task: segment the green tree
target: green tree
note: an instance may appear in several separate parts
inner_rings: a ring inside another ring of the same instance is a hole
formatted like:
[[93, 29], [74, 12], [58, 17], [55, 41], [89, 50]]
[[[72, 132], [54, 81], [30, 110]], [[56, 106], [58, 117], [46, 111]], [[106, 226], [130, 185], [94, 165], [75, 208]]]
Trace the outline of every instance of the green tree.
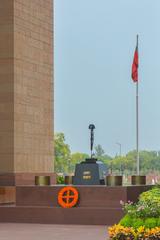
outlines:
[[72, 173], [73, 173], [75, 169], [75, 165], [78, 163], [82, 162], [83, 161], [87, 158], [89, 158], [89, 155], [84, 153], [77, 152], [72, 154], [71, 155], [71, 169]]
[[100, 160], [107, 165], [108, 169], [109, 167], [110, 169], [111, 163], [112, 158], [108, 155], [107, 155], [100, 144], [99, 143], [96, 147], [95, 145], [95, 157], [99, 160]]
[[126, 156], [126, 169], [128, 174], [131, 175], [136, 173], [136, 162], [137, 154], [136, 150], [135, 150], [128, 152]]
[[117, 172], [118, 173], [120, 173], [122, 164], [123, 164], [124, 159], [122, 158], [124, 157], [117, 156], [112, 160], [112, 164], [113, 170]]
[[[89, 158], [88, 154], [78, 152], [74, 153], [71, 154], [70, 148], [69, 146], [65, 141], [65, 137], [64, 133], [56, 133], [54, 137], [55, 155], [55, 171], [58, 173], [67, 173], [71, 172], [74, 173], [75, 166], [76, 164], [85, 160], [85, 158]], [[95, 148], [95, 157], [99, 160], [103, 161], [108, 167], [109, 168], [113, 170], [113, 174], [119, 174], [132, 175], [136, 173], [136, 159], [137, 155], [136, 150], [131, 151], [126, 154], [126, 156], [116, 156], [116, 157], [112, 159], [109, 155], [107, 155], [100, 144], [98, 144]], [[139, 152], [140, 160], [140, 170], [141, 174], [156, 174], [160, 172], [160, 151], [150, 151], [144, 150]]]
[[105, 152], [100, 144], [99, 143], [96, 147], [95, 145], [95, 156], [98, 158], [103, 157], [105, 153]]
[[156, 170], [160, 170], [160, 164], [158, 155], [156, 151], [141, 151], [140, 154], [140, 168], [142, 173], [145, 174], [156, 171]]
[[95, 157], [98, 158], [98, 159], [103, 161], [104, 162], [112, 159], [112, 157], [111, 157], [105, 153], [105, 152], [100, 144], [99, 143], [96, 147], [95, 145]]
[[65, 137], [64, 133], [56, 133], [54, 137], [55, 159], [55, 171], [58, 173], [64, 173], [69, 171], [69, 169], [71, 158], [71, 153], [69, 145], [65, 143]]

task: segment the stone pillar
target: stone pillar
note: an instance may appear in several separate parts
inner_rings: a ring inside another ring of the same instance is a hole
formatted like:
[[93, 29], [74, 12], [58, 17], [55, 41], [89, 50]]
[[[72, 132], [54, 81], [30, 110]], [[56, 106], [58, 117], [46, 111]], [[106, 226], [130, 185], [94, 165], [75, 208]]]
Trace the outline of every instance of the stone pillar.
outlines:
[[53, 113], [52, 109], [53, 101], [53, 14], [53, 0], [1, 0], [0, 7], [0, 185], [5, 185], [34, 184], [35, 175], [48, 175], [52, 176], [52, 183], [54, 182], [53, 165]]

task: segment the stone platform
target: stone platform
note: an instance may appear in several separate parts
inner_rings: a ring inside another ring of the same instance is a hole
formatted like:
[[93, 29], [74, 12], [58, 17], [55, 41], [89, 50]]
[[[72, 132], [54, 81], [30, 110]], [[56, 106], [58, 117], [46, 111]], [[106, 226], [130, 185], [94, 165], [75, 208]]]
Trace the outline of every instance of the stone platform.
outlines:
[[120, 220], [123, 215], [123, 212], [120, 204], [120, 200], [126, 202], [129, 200], [134, 202], [137, 201], [139, 194], [144, 191], [146, 191], [152, 186], [135, 186], [117, 187], [95, 186], [75, 186], [79, 193], [79, 201], [76, 207], [68, 209], [61, 208], [58, 204], [57, 200], [58, 192], [65, 186], [59, 185], [61, 186], [16, 186], [16, 200], [14, 205], [0, 205], [0, 222], [6, 222], [37, 223], [60, 224], [74, 224], [97, 225], [111, 225], [116, 223]]
[[107, 240], [107, 228], [108, 227], [104, 226], [74, 225], [61, 225], [39, 224], [33, 224], [5, 223], [1, 223], [0, 226], [0, 239], [3, 240], [83, 240], [81, 239], [90, 240]]

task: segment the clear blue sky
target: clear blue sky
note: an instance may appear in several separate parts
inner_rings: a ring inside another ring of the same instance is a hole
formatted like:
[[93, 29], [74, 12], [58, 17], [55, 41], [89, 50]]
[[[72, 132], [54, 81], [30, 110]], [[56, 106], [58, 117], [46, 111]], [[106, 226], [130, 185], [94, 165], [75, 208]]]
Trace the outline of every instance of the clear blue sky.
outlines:
[[136, 34], [139, 33], [139, 60], [140, 64], [139, 68], [140, 120], [140, 149], [156, 150], [160, 150], [160, 72], [160, 0], [55, 0], [55, 91], [55, 132], [64, 132], [66, 137], [66, 141], [71, 147], [72, 152], [84, 152], [89, 153], [89, 134], [88, 125], [93, 122], [96, 126], [95, 137], [95, 144], [101, 144], [106, 153], [114, 156], [119, 150], [116, 142], [122, 143], [122, 153], [124, 154], [130, 150], [135, 149], [136, 140], [135, 127], [135, 85], [131, 79], [131, 66], [136, 43]]

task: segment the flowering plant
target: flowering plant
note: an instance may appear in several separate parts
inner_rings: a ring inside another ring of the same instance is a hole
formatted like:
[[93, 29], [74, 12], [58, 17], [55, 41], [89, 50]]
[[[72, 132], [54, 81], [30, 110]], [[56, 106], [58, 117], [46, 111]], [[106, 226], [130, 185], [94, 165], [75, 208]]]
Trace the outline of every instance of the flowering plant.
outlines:
[[124, 227], [119, 224], [118, 225], [114, 225], [114, 226], [109, 228], [109, 233], [110, 239], [115, 240], [120, 240], [118, 239], [125, 240], [134, 240], [136, 235], [135, 236], [135, 232], [133, 228], [128, 227]]
[[138, 203], [134, 203], [130, 201], [129, 200], [126, 204], [122, 201], [119, 202], [122, 206], [122, 207], [126, 214], [117, 225], [115, 225], [109, 228], [109, 233], [110, 239], [115, 240], [160, 240], [160, 188], [156, 187], [140, 195]]
[[121, 204], [123, 209], [125, 212], [126, 213], [132, 217], [142, 218], [153, 217], [159, 217], [160, 215], [160, 188], [156, 188], [158, 187], [154, 188], [149, 191], [145, 192], [140, 195], [139, 202], [136, 204], [132, 203], [134, 202], [129, 201], [126, 203], [125, 203], [122, 201], [120, 201]]
[[142, 226], [135, 230], [131, 227], [132, 228], [126, 227], [124, 227], [119, 224], [117, 225], [115, 225], [109, 228], [109, 235], [110, 239], [115, 240], [159, 240], [160, 238], [160, 227], [150, 228], [152, 229], [146, 229]]

